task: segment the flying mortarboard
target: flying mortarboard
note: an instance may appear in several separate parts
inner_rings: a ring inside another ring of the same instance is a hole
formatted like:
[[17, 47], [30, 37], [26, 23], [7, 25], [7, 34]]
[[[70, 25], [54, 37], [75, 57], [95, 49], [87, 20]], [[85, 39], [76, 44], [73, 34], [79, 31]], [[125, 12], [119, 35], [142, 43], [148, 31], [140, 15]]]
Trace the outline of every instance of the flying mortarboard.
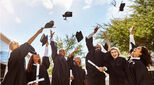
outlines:
[[119, 11], [123, 11], [125, 6], [125, 3], [121, 3], [119, 9]]
[[76, 37], [78, 42], [80, 42], [83, 38], [82, 32], [80, 31], [81, 32], [76, 32]]
[[52, 28], [54, 25], [54, 21], [51, 21], [47, 23], [44, 27], [45, 28]]
[[47, 42], [48, 40], [48, 35], [46, 35], [46, 37], [44, 33], [41, 37], [40, 41], [42, 44], [43, 47]]
[[72, 12], [68, 11], [67, 12], [66, 11], [64, 15], [61, 16], [65, 17], [64, 20], [68, 19], [66, 18], [68, 17], [72, 17]]

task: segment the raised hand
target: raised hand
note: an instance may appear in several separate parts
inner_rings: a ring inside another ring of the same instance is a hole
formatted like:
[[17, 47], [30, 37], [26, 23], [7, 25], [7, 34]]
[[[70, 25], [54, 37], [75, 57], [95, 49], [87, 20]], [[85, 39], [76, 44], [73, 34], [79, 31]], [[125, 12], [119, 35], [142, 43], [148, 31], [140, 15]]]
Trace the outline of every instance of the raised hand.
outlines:
[[43, 29], [43, 28], [39, 29], [37, 32], [38, 34], [42, 33]]
[[133, 25], [130, 29], [130, 34], [132, 34], [133, 36], [134, 32], [134, 27]]
[[103, 34], [106, 39], [109, 39], [108, 35], [104, 32]]
[[54, 33], [51, 29], [50, 32], [50, 36], [53, 37], [53, 36], [55, 32]]
[[95, 29], [94, 28], [94, 33], [96, 33], [98, 31], [99, 27], [97, 25]]
[[48, 40], [46, 43], [46, 47], [48, 47]]
[[74, 51], [75, 52], [79, 51], [78, 50], [77, 47]]

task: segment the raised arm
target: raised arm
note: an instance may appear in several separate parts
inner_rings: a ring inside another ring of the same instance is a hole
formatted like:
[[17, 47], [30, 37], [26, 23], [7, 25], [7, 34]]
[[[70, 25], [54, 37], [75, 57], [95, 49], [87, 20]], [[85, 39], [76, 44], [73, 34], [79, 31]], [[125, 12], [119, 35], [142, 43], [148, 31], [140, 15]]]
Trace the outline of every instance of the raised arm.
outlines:
[[135, 41], [133, 36], [134, 32], [134, 28], [133, 25], [131, 29], [130, 27], [130, 34], [129, 38], [130, 36], [129, 46], [129, 50], [131, 50], [133, 48], [131, 44], [131, 43], [135, 45]]
[[73, 60], [74, 56], [73, 55], [79, 50], [75, 49], [71, 54], [69, 54], [67, 61], [71, 69], [72, 69], [73, 66], [74, 68]]
[[108, 51], [110, 51], [111, 47], [109, 40], [108, 34], [107, 36], [105, 33], [103, 33], [106, 40], [107, 45], [108, 49]]
[[31, 44], [34, 40], [43, 30], [43, 28], [42, 28], [38, 30], [37, 33], [32, 36], [27, 42], [29, 44]]
[[87, 38], [86, 36], [86, 44], [89, 52], [90, 51], [93, 49], [94, 49], [93, 42], [93, 38], [92, 38], [95, 33], [97, 32], [99, 27], [97, 26], [94, 30], [93, 34], [92, 32]]
[[50, 40], [51, 44], [52, 56], [53, 61], [57, 55], [57, 46], [55, 42], [53, 40], [54, 31], [53, 33], [51, 29], [50, 31], [50, 36], [51, 36]]
[[43, 64], [46, 68], [47, 70], [49, 68], [50, 64], [48, 52], [48, 43], [47, 41], [45, 48], [45, 50], [43, 58]]

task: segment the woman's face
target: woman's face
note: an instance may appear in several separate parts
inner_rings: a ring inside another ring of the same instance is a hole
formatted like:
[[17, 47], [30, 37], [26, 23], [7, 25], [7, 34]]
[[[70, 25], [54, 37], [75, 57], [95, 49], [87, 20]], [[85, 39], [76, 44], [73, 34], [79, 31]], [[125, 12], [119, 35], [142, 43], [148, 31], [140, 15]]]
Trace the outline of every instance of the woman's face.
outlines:
[[142, 47], [137, 47], [136, 49], [135, 47], [132, 53], [132, 57], [138, 57], [143, 54], [140, 52], [142, 51]]
[[114, 59], [118, 57], [119, 55], [118, 51], [114, 49], [115, 50], [111, 50], [111, 54]]
[[34, 54], [33, 57], [34, 63], [37, 63], [38, 62], [40, 58], [39, 54]]

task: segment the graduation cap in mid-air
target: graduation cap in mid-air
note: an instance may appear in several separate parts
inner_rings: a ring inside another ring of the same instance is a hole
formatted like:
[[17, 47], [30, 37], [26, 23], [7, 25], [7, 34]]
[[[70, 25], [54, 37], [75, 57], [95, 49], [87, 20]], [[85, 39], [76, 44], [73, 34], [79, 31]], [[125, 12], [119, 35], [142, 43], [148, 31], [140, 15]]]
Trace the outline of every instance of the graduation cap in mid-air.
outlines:
[[123, 11], [125, 6], [125, 3], [121, 3], [119, 9], [119, 11]]
[[139, 46], [137, 45], [136, 45], [131, 42], [132, 50], [131, 48], [130, 53], [135, 49], [133, 48], [137, 48]]
[[54, 21], [49, 21], [51, 22], [46, 23], [44, 27], [45, 28], [52, 28], [54, 25]]
[[75, 35], [78, 42], [80, 42], [83, 38], [82, 32], [80, 31], [75, 33], [77, 34]]
[[43, 47], [48, 41], [48, 35], [43, 34], [41, 37], [40, 41], [42, 44]]
[[67, 18], [68, 17], [72, 17], [72, 12], [68, 11], [63, 14], [65, 15], [62, 15], [64, 18], [65, 21]]

